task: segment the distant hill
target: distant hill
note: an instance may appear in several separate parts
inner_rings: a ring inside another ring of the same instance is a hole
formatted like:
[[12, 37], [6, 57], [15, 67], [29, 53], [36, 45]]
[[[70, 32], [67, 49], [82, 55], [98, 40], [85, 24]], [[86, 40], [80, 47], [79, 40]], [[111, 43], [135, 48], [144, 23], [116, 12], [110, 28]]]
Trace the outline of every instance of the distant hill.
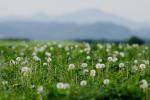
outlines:
[[117, 16], [110, 13], [94, 9], [87, 9], [83, 10], [77, 11], [70, 13], [58, 16], [49, 16], [43, 13], [36, 14], [32, 16], [28, 17], [18, 16], [10, 16], [2, 17], [0, 18], [0, 22], [3, 21], [33, 21], [48, 22], [63, 23], [67, 23], [84, 24], [91, 24], [100, 22], [104, 23], [105, 22], [114, 23], [118, 25], [121, 25], [127, 27], [131, 29], [135, 29], [147, 27], [147, 26], [150, 27], [150, 24], [140, 23], [134, 22]]
[[99, 23], [84, 25], [69, 23], [53, 23], [35, 22], [2, 22], [4, 23], [0, 23], [0, 33], [4, 35], [6, 37], [17, 37], [35, 39], [113, 39], [123, 39], [127, 38], [132, 35], [132, 32], [128, 29], [122, 26], [113, 24], [114, 23]]
[[0, 38], [7, 37], [12, 37], [36, 39], [62, 39], [60, 40], [67, 39], [109, 39], [113, 40], [117, 39], [125, 39], [133, 35], [148, 39], [150, 39], [150, 35], [149, 27], [150, 29], [150, 24], [146, 24], [133, 22], [119, 17], [112, 14], [97, 10], [93, 9], [87, 9], [89, 10], [85, 10], [77, 11], [72, 13], [59, 16], [50, 16], [43, 14], [37, 14], [30, 17], [9, 16], [0, 18]]

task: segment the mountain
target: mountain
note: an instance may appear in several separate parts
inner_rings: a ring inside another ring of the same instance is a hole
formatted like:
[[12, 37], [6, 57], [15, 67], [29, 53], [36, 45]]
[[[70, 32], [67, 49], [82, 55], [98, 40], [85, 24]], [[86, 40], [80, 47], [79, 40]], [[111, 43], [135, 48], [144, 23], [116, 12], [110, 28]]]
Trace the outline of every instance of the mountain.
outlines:
[[32, 16], [25, 17], [21, 16], [8, 16], [0, 18], [0, 21], [33, 21], [48, 22], [63, 23], [67, 23], [84, 24], [91, 24], [100, 22], [105, 23], [103, 22], [115, 23], [115, 24], [124, 26], [134, 30], [135, 29], [143, 28], [148, 26], [149, 28], [150, 26], [150, 24], [140, 23], [139, 23], [125, 19], [122, 18], [107, 12], [102, 11], [95, 9], [84, 9], [86, 10], [82, 10], [66, 14], [58, 16], [48, 16], [47, 14], [43, 13], [39, 13]]
[[114, 23], [102, 23], [88, 24], [84, 25], [71, 23], [55, 23], [47, 22], [49, 23], [41, 22], [23, 22], [17, 21], [19, 22], [14, 21], [16, 22], [6, 22], [0, 23], [0, 34], [2, 34], [6, 37], [23, 37], [33, 39], [45, 39], [49, 40], [56, 39], [60, 40], [69, 39], [103, 39], [120, 40], [125, 39], [132, 35], [132, 32], [128, 29], [122, 26], [113, 24]]
[[137, 36], [138, 36], [144, 39], [150, 40], [149, 36], [150, 38], [150, 28], [144, 28], [136, 30], [136, 32]]
[[138, 23], [127, 20], [119, 17], [112, 14], [97, 10], [93, 9], [89, 9], [87, 10], [83, 10], [63, 15], [57, 16], [49, 16], [45, 14], [41, 13], [28, 17], [11, 16], [1, 17], [0, 20], [0, 38], [5, 37], [23, 37], [33, 39], [61, 39], [61, 40], [66, 39], [107, 39], [116, 40], [114, 39], [120, 40], [125, 39], [133, 35], [141, 37], [145, 39], [146, 38], [150, 39], [150, 31], [146, 29], [149, 29], [150, 24]]

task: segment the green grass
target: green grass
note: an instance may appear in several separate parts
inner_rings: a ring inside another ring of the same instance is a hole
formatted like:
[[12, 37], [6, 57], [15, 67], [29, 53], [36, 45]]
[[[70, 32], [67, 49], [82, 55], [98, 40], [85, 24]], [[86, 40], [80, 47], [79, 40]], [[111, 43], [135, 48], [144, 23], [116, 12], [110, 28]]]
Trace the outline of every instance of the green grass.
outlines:
[[[128, 100], [150, 100], [150, 63], [149, 65], [150, 57], [150, 45], [144, 45], [140, 46], [136, 45], [131, 45], [123, 44], [119, 45], [111, 44], [99, 44], [76, 43], [66, 43], [57, 42], [59, 43], [51, 42], [16, 42], [0, 42], [0, 100], [63, 100]], [[95, 65], [98, 63], [106, 65], [103, 69], [97, 69]], [[91, 70], [95, 70], [96, 74], [94, 77], [89, 75]], [[71, 70], [68, 69], [70, 64], [74, 64], [75, 68]], [[84, 80], [88, 83], [83, 86], [79, 83]], [[80, 65], [85, 62], [88, 66], [84, 68]], [[114, 61], [108, 61], [108, 57], [112, 57], [112, 60], [119, 59]], [[121, 62], [125, 65], [121, 68], [118, 66]], [[107, 79], [109, 80], [108, 85], [103, 82]], [[146, 81], [146, 83], [141, 83], [142, 79]], [[61, 86], [57, 87], [58, 83], [61, 82]], [[35, 61], [35, 57], [39, 59], [39, 61]], [[143, 63], [145, 68], [141, 68], [142, 66]], [[65, 86], [64, 84], [68, 84], [70, 86]], [[46, 56], [45, 52], [48, 52]], [[48, 54], [52, 54], [49, 56], [48, 58]], [[141, 86], [145, 86], [142, 89]], [[28, 68], [24, 70], [23, 68]]]

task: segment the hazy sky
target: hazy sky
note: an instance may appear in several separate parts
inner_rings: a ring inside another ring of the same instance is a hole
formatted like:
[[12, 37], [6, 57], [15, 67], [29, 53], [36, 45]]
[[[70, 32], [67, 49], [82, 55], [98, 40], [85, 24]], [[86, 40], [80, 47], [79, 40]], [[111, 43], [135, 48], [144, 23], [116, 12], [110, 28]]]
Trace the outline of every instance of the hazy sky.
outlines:
[[49, 15], [58, 15], [75, 11], [83, 9], [93, 9], [91, 8], [97, 9], [111, 13], [122, 17], [128, 19], [140, 22], [150, 22], [150, 0], [0, 0], [0, 16], [16, 15], [19, 16], [30, 16], [34, 14], [43, 13], [45, 13]]

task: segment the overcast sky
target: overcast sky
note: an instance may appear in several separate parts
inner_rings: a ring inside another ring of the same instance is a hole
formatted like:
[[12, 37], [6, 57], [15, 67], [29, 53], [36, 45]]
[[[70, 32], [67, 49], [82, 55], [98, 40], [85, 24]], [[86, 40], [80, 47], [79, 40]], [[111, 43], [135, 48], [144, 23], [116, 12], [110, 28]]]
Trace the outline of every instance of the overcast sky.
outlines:
[[149, 22], [150, 24], [150, 0], [0, 0], [0, 16], [7, 16], [11, 15], [20, 16], [30, 16], [35, 14], [42, 13], [54, 16], [56, 15], [60, 15], [62, 14], [80, 10], [83, 9], [97, 9], [111, 13], [122, 17], [128, 19], [140, 22]]

